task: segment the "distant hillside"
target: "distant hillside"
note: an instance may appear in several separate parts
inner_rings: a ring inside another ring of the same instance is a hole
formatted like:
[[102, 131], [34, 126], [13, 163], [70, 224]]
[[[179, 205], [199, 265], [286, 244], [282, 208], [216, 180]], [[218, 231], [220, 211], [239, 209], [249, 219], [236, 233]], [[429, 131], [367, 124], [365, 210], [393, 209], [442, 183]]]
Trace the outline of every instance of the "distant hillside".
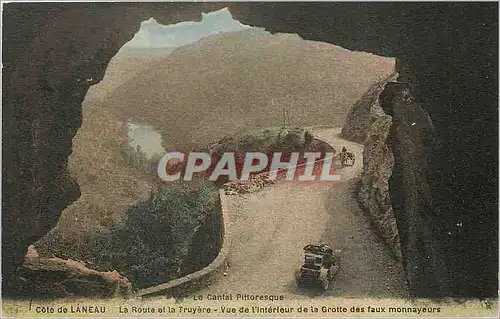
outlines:
[[169, 54], [177, 48], [177, 47], [135, 47], [127, 45], [124, 45], [119, 51], [116, 56], [122, 57], [127, 56], [165, 56]]
[[85, 98], [84, 103], [92, 103], [93, 100], [102, 100], [119, 86], [125, 83], [131, 79], [136, 75], [146, 69], [154, 63], [160, 60], [166, 56], [144, 55], [134, 55], [118, 54], [112, 58], [106, 70], [103, 80], [99, 83], [90, 87]]
[[118, 119], [123, 120], [131, 118], [151, 123], [167, 140], [166, 146], [187, 149], [242, 130], [279, 125], [283, 122], [283, 108], [289, 112], [291, 125], [342, 124], [349, 109], [374, 81], [393, 72], [394, 60], [365, 53], [352, 52], [345, 49], [324, 43], [305, 41], [296, 35], [282, 34], [271, 35], [261, 30], [251, 29], [208, 37], [173, 51], [170, 55], [153, 61], [148, 68], [108, 95], [105, 101], [99, 103], [113, 112]]

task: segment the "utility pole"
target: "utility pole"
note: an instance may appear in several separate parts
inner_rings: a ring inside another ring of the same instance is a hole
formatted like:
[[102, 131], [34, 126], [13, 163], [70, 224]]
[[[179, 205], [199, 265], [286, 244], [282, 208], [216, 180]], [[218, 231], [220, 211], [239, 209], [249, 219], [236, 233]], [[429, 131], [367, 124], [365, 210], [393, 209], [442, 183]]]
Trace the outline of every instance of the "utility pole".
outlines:
[[290, 118], [289, 111], [284, 108], [283, 109], [283, 125], [284, 127], [288, 127], [290, 124]]

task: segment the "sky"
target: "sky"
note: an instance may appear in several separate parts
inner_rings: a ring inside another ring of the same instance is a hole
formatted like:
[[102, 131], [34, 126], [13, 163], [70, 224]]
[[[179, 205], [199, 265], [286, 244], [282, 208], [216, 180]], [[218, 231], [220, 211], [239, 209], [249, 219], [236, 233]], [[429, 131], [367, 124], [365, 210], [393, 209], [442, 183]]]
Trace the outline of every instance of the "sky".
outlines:
[[142, 22], [139, 30], [131, 41], [125, 45], [133, 48], [144, 48], [179, 47], [199, 40], [204, 37], [224, 32], [237, 31], [250, 28], [233, 19], [228, 9], [224, 9], [206, 14], [202, 13], [202, 22], [183, 22], [176, 24], [165, 26], [160, 24], [153, 18]]

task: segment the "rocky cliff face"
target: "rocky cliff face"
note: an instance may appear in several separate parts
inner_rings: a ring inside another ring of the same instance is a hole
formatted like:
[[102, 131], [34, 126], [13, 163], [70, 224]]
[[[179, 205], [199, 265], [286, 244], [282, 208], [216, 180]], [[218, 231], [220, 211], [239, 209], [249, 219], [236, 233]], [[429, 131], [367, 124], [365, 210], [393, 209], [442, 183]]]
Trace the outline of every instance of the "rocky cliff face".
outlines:
[[[428, 115], [434, 126], [432, 142], [425, 145], [429, 170], [424, 177], [428, 185], [431, 202], [419, 204], [421, 211], [425, 210], [426, 205], [432, 205], [431, 209], [420, 215], [424, 218], [429, 217], [428, 223], [432, 225], [436, 242], [441, 244], [448, 278], [453, 294], [464, 296], [484, 296], [490, 294], [497, 294], [498, 288], [494, 273], [498, 273], [498, 231], [497, 196], [498, 156], [497, 87], [492, 83], [497, 80], [497, 72], [491, 67], [498, 36], [496, 31], [486, 31], [497, 22], [472, 20], [467, 30], [463, 25], [451, 33], [444, 26], [436, 33], [446, 46], [439, 50], [438, 63], [432, 63], [431, 57], [405, 54], [396, 62], [401, 81], [407, 84], [415, 100]], [[408, 209], [406, 198], [396, 199], [392, 197], [395, 212], [397, 202], [403, 203], [398, 214], [408, 216], [412, 211]], [[395, 174], [389, 188], [397, 189], [401, 181]], [[401, 170], [407, 164], [405, 156], [395, 160]], [[463, 13], [454, 12], [447, 22], [461, 19]], [[432, 50], [433, 44], [427, 43], [417, 49], [428, 51]], [[438, 255], [432, 254], [427, 259], [433, 259]], [[430, 238], [421, 233], [420, 238]], [[481, 44], [475, 41], [481, 39]]]
[[358, 198], [364, 210], [367, 212], [379, 233], [384, 240], [393, 250], [394, 255], [399, 259], [401, 255], [400, 239], [389, 192], [389, 179], [392, 173], [394, 165], [394, 157], [392, 151], [387, 144], [387, 138], [392, 126], [392, 120], [391, 116], [385, 115], [380, 115], [373, 120], [365, 141], [363, 153], [363, 172], [360, 184]]
[[415, 295], [419, 295], [425, 292], [434, 296], [450, 295], [451, 289], [444, 258], [442, 244], [445, 237], [436, 220], [437, 208], [436, 200], [433, 195], [432, 169], [430, 160], [433, 156], [437, 140], [436, 130], [421, 101], [417, 100], [406, 83], [390, 82], [385, 88], [380, 97], [382, 107], [386, 113], [392, 117], [392, 123], [384, 147], [393, 154], [393, 170], [388, 179], [389, 191], [390, 196], [401, 244], [401, 249], [411, 292]]
[[16, 289], [19, 295], [23, 295], [32, 298], [62, 297], [75, 296], [82, 296], [103, 298], [110, 297], [122, 297], [126, 298], [132, 296], [132, 286], [128, 279], [122, 276], [117, 271], [103, 272], [96, 271], [86, 267], [83, 263], [71, 260], [66, 260], [58, 258], [50, 258], [40, 257], [33, 246], [30, 246], [24, 261], [23, 265], [19, 268]]
[[[498, 252], [497, 173], [498, 140], [497, 107], [497, 24], [498, 8], [496, 3], [408, 3], [366, 4], [357, 3], [319, 4], [244, 3], [229, 5], [233, 16], [243, 23], [260, 26], [272, 31], [297, 33], [305, 39], [329, 42], [351, 49], [398, 57], [400, 81], [407, 85], [412, 100], [404, 100], [405, 94], [388, 92], [386, 111], [394, 120], [387, 142], [394, 154], [394, 167], [389, 188], [412, 293], [421, 296], [489, 296], [497, 294]], [[22, 261], [28, 244], [38, 239], [54, 225], [62, 209], [78, 197], [78, 188], [66, 175], [67, 156], [71, 153], [71, 140], [81, 123], [81, 103], [89, 86], [100, 80], [110, 59], [138, 29], [140, 22], [151, 17], [164, 24], [200, 19], [200, 13], [223, 7], [222, 3], [212, 4], [129, 3], [41, 4], [10, 3], [4, 6], [3, 50], [3, 195], [2, 199], [3, 285], [7, 288], [9, 276]], [[444, 237], [441, 248], [433, 245]]]
[[364, 143], [366, 139], [374, 121], [385, 115], [379, 104], [379, 95], [384, 89], [386, 84], [390, 81], [396, 81], [398, 74], [394, 73], [381, 79], [380, 80], [370, 86], [370, 87], [356, 103], [352, 107], [346, 118], [346, 120], [341, 132], [342, 138], [359, 143]]
[[373, 224], [375, 230], [382, 239], [392, 250], [395, 257], [401, 260], [401, 249], [398, 229], [391, 202], [389, 187], [389, 179], [392, 174], [394, 165], [394, 157], [387, 141], [393, 122], [391, 116], [387, 115], [381, 107], [379, 97], [388, 82], [397, 80], [398, 74], [394, 73], [373, 84], [353, 106], [347, 117], [341, 133], [345, 139], [364, 144], [363, 157], [363, 173], [359, 184], [358, 199], [361, 205]]
[[[4, 278], [8, 277], [23, 260], [28, 245], [33, 243], [54, 227], [63, 209], [81, 196], [78, 186], [67, 174], [67, 159], [72, 151], [72, 139], [81, 125], [81, 104], [89, 87], [102, 79], [108, 62], [124, 43], [130, 40], [139, 28], [140, 22], [157, 13], [166, 24], [201, 18], [199, 6], [194, 12], [189, 10], [192, 6], [174, 5], [168, 10], [155, 8], [146, 4], [135, 10], [127, 10], [127, 6], [95, 6], [91, 4], [13, 4], [2, 13], [5, 23], [3, 39], [6, 44], [3, 49], [3, 108], [2, 229], [2, 269]], [[4, 279], [3, 286], [8, 285], [9, 281]]]

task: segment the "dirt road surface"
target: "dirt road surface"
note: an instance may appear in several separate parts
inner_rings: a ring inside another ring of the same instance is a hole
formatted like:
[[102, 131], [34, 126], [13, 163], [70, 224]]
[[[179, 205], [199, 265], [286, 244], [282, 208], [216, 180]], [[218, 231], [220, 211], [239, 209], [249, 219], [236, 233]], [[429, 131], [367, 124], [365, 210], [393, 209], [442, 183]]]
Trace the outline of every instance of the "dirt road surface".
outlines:
[[[226, 276], [200, 293], [204, 294], [242, 293], [253, 294], [284, 294], [288, 300], [293, 299], [324, 298], [329, 296], [350, 297], [406, 297], [407, 293], [402, 266], [393, 260], [388, 251], [377, 239], [370, 228], [368, 219], [364, 216], [354, 197], [354, 184], [362, 169], [362, 145], [343, 140], [339, 137], [340, 129], [322, 128], [312, 130], [315, 136], [327, 142], [339, 151], [345, 145], [347, 150], [355, 153], [357, 161], [354, 166], [341, 168], [337, 162], [337, 171], [341, 176], [341, 181], [329, 182], [279, 182], [258, 192], [241, 196], [228, 196], [228, 204], [230, 219], [228, 223], [230, 247], [229, 261], [230, 265]], [[341, 269], [327, 292], [309, 288], [297, 288], [294, 274], [300, 267], [303, 260], [303, 245], [322, 242], [328, 243], [335, 249], [342, 249], [341, 262]]]

